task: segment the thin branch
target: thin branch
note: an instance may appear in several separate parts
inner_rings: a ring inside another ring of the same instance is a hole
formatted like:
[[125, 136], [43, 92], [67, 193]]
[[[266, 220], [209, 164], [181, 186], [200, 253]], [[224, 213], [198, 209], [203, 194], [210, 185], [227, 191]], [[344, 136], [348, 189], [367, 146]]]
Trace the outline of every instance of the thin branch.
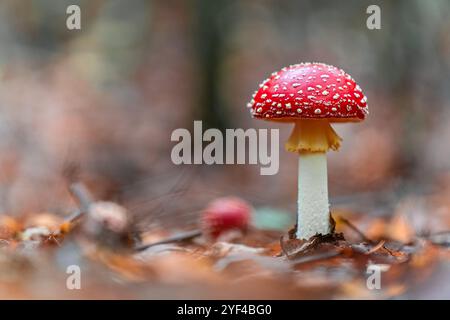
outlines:
[[380, 249], [383, 248], [386, 250], [387, 250], [384, 246], [385, 242], [386, 242], [385, 240], [381, 240], [378, 244], [373, 247], [367, 252], [364, 254], [369, 255], [373, 253], [374, 253]]
[[191, 240], [202, 235], [202, 231], [200, 230], [191, 230], [193, 231], [189, 231], [179, 234], [177, 234], [171, 237], [155, 242], [138, 246], [134, 249], [137, 251], [142, 251], [154, 246], [164, 244], [186, 241]]
[[360, 236], [362, 240], [368, 243], [372, 243], [374, 242], [370, 239], [361, 231], [353, 224], [348, 220], [342, 217], [338, 217], [338, 219], [348, 226], [351, 229]]

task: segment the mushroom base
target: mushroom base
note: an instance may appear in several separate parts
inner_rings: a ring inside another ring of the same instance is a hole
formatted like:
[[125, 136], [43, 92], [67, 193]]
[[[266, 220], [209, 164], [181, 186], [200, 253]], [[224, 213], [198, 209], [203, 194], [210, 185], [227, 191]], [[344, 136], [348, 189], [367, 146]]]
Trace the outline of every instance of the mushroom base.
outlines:
[[318, 152], [326, 152], [330, 149], [334, 150], [338, 150], [342, 140], [333, 129], [328, 120], [297, 120], [290, 137], [285, 146], [287, 151], [298, 153], [305, 152], [309, 152], [313, 153]]

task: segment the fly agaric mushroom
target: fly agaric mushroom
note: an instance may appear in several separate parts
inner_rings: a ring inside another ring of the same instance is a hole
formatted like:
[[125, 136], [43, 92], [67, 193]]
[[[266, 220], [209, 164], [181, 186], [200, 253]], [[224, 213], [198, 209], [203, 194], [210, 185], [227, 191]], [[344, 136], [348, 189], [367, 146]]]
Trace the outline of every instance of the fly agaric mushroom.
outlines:
[[209, 204], [203, 212], [202, 223], [204, 234], [213, 239], [215, 239], [226, 232], [234, 230], [246, 231], [250, 222], [252, 209], [250, 205], [238, 198], [234, 197], [223, 197], [215, 200]]
[[136, 251], [142, 251], [154, 246], [158, 245], [191, 240], [202, 235], [209, 239], [215, 240], [220, 236], [227, 232], [239, 230], [240, 231], [246, 231], [250, 223], [252, 210], [253, 210], [250, 204], [236, 197], [223, 197], [212, 201], [203, 211], [201, 219], [201, 228], [194, 230], [185, 232], [148, 244], [143, 244], [137, 247], [136, 246]]
[[295, 123], [294, 129], [285, 146], [287, 150], [299, 154], [298, 204], [296, 237], [300, 239], [307, 239], [318, 234], [326, 235], [332, 232], [330, 220], [327, 181], [327, 167], [326, 152], [331, 149], [338, 150], [342, 140], [331, 127], [330, 123], [337, 122], [358, 122], [364, 120], [368, 112], [367, 99], [360, 88], [352, 77], [339, 68], [321, 63], [301, 63], [284, 68], [274, 73], [267, 79], [260, 84], [260, 88], [254, 93], [253, 98], [248, 105], [254, 118], [275, 121]]

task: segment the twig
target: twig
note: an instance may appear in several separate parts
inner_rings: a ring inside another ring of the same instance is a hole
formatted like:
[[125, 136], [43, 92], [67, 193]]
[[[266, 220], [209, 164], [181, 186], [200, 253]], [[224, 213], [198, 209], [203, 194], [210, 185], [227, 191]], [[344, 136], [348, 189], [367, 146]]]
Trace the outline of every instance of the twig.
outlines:
[[389, 249], [383, 244], [382, 248], [387, 252], [388, 252], [388, 254], [394, 257], [395, 257], [395, 256], [392, 250]]
[[364, 254], [369, 255], [377, 251], [382, 248], [386, 249], [386, 251], [388, 251], [384, 246], [385, 242], [386, 242], [385, 240], [381, 240], [378, 244], [373, 247], [367, 252]]
[[362, 238], [362, 240], [371, 244], [373, 244], [373, 241], [368, 238], [363, 232], [359, 230], [356, 226], [346, 219], [342, 217], [338, 217], [338, 219], [339, 219], [345, 224]]
[[446, 230], [448, 231], [441, 231], [429, 234], [423, 237], [425, 239], [431, 242], [432, 244], [444, 247], [446, 247], [450, 246], [450, 231]]
[[69, 190], [72, 195], [79, 203], [80, 209], [76, 211], [64, 220], [60, 227], [60, 233], [66, 233], [74, 227], [72, 226], [88, 212], [89, 208], [93, 202], [91, 195], [85, 186], [78, 182], [70, 185]]
[[93, 202], [90, 192], [87, 189], [82, 183], [76, 182], [78, 183], [75, 183], [71, 184], [69, 188], [71, 193], [76, 199], [79, 203], [81, 211], [83, 213], [88, 211], [90, 206]]
[[154, 246], [164, 244], [178, 242], [186, 241], [191, 240], [203, 234], [201, 230], [191, 230], [193, 231], [189, 231], [179, 234], [177, 234], [171, 237], [155, 242], [138, 246], [134, 249], [137, 251], [142, 251]]

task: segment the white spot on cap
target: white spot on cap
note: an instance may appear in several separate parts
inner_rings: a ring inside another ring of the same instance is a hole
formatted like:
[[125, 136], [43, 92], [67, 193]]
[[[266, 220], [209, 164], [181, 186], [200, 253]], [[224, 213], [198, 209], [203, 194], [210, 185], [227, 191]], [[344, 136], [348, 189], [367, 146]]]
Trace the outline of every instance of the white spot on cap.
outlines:
[[307, 90], [309, 91], [313, 91], [316, 90], [312, 87], [308, 87]]
[[287, 109], [291, 109], [291, 104], [290, 103], [286, 103], [285, 105]]
[[297, 111], [297, 113], [302, 113], [302, 109], [300, 108], [298, 108]]
[[264, 99], [267, 97], [267, 93], [266, 95], [265, 93], [261, 95], [261, 98]]
[[324, 90], [323, 92], [322, 90], [322, 95], [327, 95], [330, 93], [326, 90]]
[[321, 114], [321, 109], [318, 108], [314, 110], [314, 113], [317, 114]]
[[330, 109], [332, 110], [331, 111], [335, 112], [338, 110], [336, 109], [338, 108], [334, 107]]
[[260, 106], [257, 110], [258, 113], [261, 113], [262, 112], [262, 108]]
[[335, 94], [333, 97], [333, 99], [337, 100], [340, 96], [339, 94]]
[[300, 83], [294, 83], [291, 85], [295, 88], [301, 85]]

